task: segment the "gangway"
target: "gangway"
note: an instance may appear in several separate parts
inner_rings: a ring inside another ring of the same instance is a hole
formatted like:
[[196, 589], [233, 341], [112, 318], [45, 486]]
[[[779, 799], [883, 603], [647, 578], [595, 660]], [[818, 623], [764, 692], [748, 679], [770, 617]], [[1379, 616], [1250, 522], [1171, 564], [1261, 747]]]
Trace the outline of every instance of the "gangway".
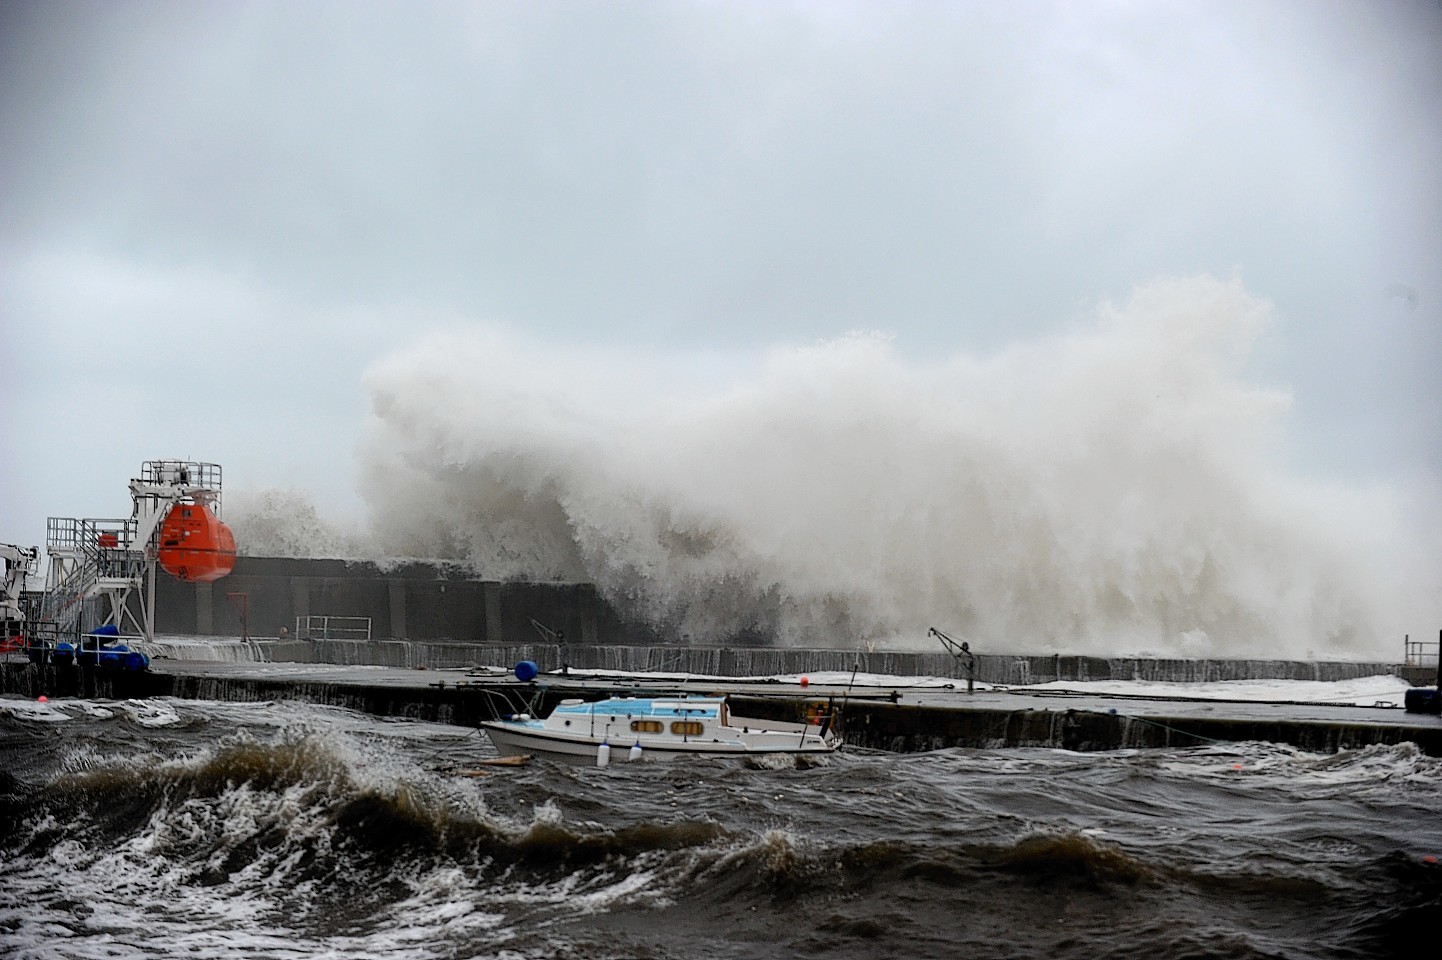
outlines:
[[208, 582], [227, 575], [233, 566], [236, 546], [229, 530], [219, 519], [223, 475], [219, 465], [185, 460], [144, 461], [140, 477], [130, 480], [131, 517], [120, 519], [48, 519], [46, 548], [50, 561], [40, 619], [56, 623], [59, 634], [78, 640], [80, 633], [105, 628], [108, 634], [128, 639], [154, 640], [156, 567], [181, 579]]

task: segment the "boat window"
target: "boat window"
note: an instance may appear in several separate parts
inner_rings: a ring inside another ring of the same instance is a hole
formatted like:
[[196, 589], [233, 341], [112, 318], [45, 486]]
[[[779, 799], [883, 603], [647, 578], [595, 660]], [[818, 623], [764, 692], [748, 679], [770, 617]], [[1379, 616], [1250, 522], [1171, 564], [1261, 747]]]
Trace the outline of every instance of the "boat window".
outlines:
[[697, 721], [674, 721], [671, 725], [671, 731], [673, 735], [692, 736], [700, 736], [703, 732], [703, 726], [701, 722]]
[[631, 732], [640, 733], [653, 733], [658, 734], [663, 731], [663, 725], [660, 721], [652, 720], [633, 720], [630, 725]]

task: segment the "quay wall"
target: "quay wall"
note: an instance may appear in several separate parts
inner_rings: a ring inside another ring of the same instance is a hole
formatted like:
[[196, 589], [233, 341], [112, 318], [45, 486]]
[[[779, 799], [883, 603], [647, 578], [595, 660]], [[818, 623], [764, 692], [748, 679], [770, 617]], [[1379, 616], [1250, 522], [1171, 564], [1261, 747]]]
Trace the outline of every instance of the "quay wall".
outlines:
[[1086, 752], [1121, 749], [1188, 748], [1223, 742], [1258, 741], [1287, 744], [1305, 751], [1329, 754], [1344, 750], [1412, 742], [1428, 756], [1442, 756], [1442, 728], [1427, 725], [1405, 726], [1364, 723], [1315, 722], [1279, 719], [1262, 720], [1224, 716], [1174, 717], [1162, 712], [1143, 717], [1072, 709], [991, 709], [968, 707], [954, 709], [885, 703], [849, 703], [842, 724], [848, 745], [908, 753], [959, 747], [990, 749], [1036, 747]]
[[[1031, 704], [1025, 707], [926, 706], [860, 698], [844, 700], [836, 727], [851, 746], [899, 752], [919, 752], [956, 747], [984, 748], [1037, 747], [1083, 751], [1197, 746], [1215, 742], [1256, 740], [1287, 744], [1320, 754], [1411, 741], [1429, 756], [1442, 756], [1442, 727], [1422, 722], [1410, 725], [1213, 716], [1170, 716], [1164, 703], [1145, 716]], [[402, 685], [360, 682], [328, 682], [278, 678], [213, 676], [187, 671], [127, 673], [11, 661], [0, 663], [0, 692], [29, 696], [80, 696], [115, 699], [162, 696], [248, 702], [292, 699], [347, 708], [371, 714], [474, 727], [481, 721], [524, 709], [547, 713], [564, 696], [594, 697], [614, 692], [611, 687], [554, 689], [541, 684], [439, 678]], [[788, 692], [770, 696], [736, 695], [731, 699], [738, 715], [777, 720], [801, 720], [808, 705], [826, 704], [826, 699]]]
[[[572, 644], [534, 643], [488, 644], [380, 640], [250, 641], [187, 638], [160, 638], [146, 650], [159, 659], [321, 663], [341, 665], [372, 665], [410, 669], [440, 669], [477, 666], [510, 667], [523, 660], [534, 661], [543, 672], [567, 666], [578, 669], [615, 671], [622, 674], [669, 673], [724, 677], [763, 677], [855, 672], [900, 677], [945, 677], [964, 683], [968, 674], [961, 662], [946, 652], [830, 650], [826, 649], [683, 646], [667, 644]], [[1057, 654], [1033, 655], [976, 654], [974, 680], [984, 683], [1016, 686], [1057, 681], [1139, 680], [1153, 682], [1200, 682], [1271, 679], [1329, 681], [1399, 673], [1397, 664], [1367, 661], [1234, 660], [1202, 658], [1101, 657]]]
[[517, 642], [543, 636], [541, 628], [563, 635], [570, 642], [656, 641], [652, 628], [627, 618], [602, 599], [592, 583], [506, 582], [478, 579], [453, 563], [418, 561], [385, 565], [360, 561], [239, 556], [231, 575], [212, 583], [187, 582], [168, 577], [158, 578], [155, 592], [156, 634], [278, 638], [282, 628], [293, 634], [299, 621], [312, 617], [368, 618], [371, 639], [486, 643]]
[[[941, 650], [912, 652], [781, 648], [745, 634], [718, 646], [694, 646], [664, 635], [606, 601], [590, 583], [502, 582], [476, 579], [461, 566], [437, 561], [413, 561], [383, 565], [361, 561], [240, 556], [230, 577], [213, 583], [190, 583], [163, 576], [156, 584], [156, 633], [164, 638], [252, 638], [253, 645], [159, 642], [154, 652], [177, 659], [228, 658], [440, 669], [476, 664], [507, 665], [529, 658], [548, 671], [564, 665], [629, 672], [680, 672], [718, 676], [764, 676], [853, 670], [887, 675], [965, 677], [960, 662]], [[1337, 680], [1406, 670], [1388, 663], [1009, 654], [978, 648], [976, 680], [1014, 686], [1060, 680], [1135, 680], [1191, 682], [1249, 679]], [[370, 639], [342, 635], [297, 642], [297, 623], [320, 616], [369, 619]]]

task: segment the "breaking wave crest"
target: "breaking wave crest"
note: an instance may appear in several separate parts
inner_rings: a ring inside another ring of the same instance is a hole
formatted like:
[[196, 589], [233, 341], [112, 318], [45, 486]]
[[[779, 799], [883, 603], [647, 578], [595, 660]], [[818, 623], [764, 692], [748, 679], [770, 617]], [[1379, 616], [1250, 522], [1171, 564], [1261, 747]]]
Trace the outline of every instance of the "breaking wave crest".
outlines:
[[[1244, 365], [1272, 310], [1235, 284], [1202, 278], [1154, 283], [1067, 333], [983, 355], [907, 361], [884, 336], [860, 334], [810, 346], [774, 349], [757, 368], [726, 372], [695, 358], [650, 358], [527, 343], [499, 332], [469, 332], [429, 339], [370, 371], [374, 421], [361, 484], [372, 513], [368, 549], [373, 556], [420, 556], [462, 561], [483, 577], [593, 581], [611, 602], [673, 634], [716, 643], [745, 634], [814, 647], [920, 639], [932, 623], [996, 649], [1203, 656], [1372, 656], [1392, 648], [1423, 593], [1398, 579], [1429, 567], [1405, 534], [1402, 493], [1323, 486], [1288, 473], [1280, 450], [1289, 395], [1248, 382]], [[289, 508], [311, 523], [304, 503]]]
[[703, 888], [711, 898], [799, 897], [881, 889], [897, 879], [947, 885], [981, 869], [1069, 876], [1073, 881], [1136, 882], [1148, 870], [1119, 851], [1078, 836], [1028, 836], [1000, 847], [968, 844], [919, 847], [906, 842], [820, 844], [780, 828], [736, 832], [708, 819], [647, 819], [614, 827], [569, 820], [552, 799], [538, 804], [528, 821], [493, 815], [463, 781], [379, 769], [350, 755], [352, 748], [331, 734], [289, 732], [271, 744], [242, 736], [192, 757], [155, 765], [134, 761], [88, 764], [57, 777], [42, 794], [12, 809], [16, 854], [33, 857], [60, 856], [74, 869], [104, 880], [110, 896], [221, 887], [261, 908], [280, 890], [303, 889], [307, 900], [287, 921], [300, 922], [308, 910], [327, 928], [335, 927], [337, 909], [363, 915], [369, 894], [395, 901], [400, 887], [435, 870], [462, 870], [484, 888], [498, 883], [540, 897], [550, 888], [556, 900], [573, 899], [581, 888], [605, 888], [618, 869], [654, 881], [649, 896], [674, 897]]
[[0, 951], [22, 956], [294, 957], [301, 954], [413, 960], [450, 956], [793, 956], [806, 951], [854, 955], [869, 941], [892, 940], [916, 955], [943, 955], [1004, 940], [1031, 954], [1072, 944], [1083, 953], [1142, 957], [1175, 940], [1193, 938], [1196, 955], [1275, 956], [1265, 941], [1241, 951], [1217, 940], [1277, 936], [1281, 944], [1308, 943], [1319, 925], [1331, 930], [1337, 956], [1404, 941], [1435, 915], [1438, 892], [1432, 833], [1416, 827], [1439, 773], [1437, 761], [1406, 745], [1322, 758], [1256, 745], [1080, 758], [1054, 750], [997, 755], [955, 750], [914, 757], [856, 755], [811, 769], [758, 770], [729, 762], [594, 768], [553, 765], [468, 769], [487, 752], [466, 734], [422, 724], [388, 724], [340, 710], [306, 705], [194, 702], [181, 711], [188, 721], [161, 729], [131, 724], [114, 712], [75, 709], [62, 737], [31, 713], [0, 714], [0, 731], [12, 758], [0, 786]]

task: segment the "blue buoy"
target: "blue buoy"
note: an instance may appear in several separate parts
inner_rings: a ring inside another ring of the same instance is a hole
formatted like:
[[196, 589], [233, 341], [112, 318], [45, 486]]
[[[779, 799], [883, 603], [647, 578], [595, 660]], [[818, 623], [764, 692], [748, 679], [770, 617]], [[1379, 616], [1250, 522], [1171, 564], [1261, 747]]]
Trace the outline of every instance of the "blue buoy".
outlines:
[[535, 662], [528, 660], [524, 660], [517, 663], [514, 668], [514, 672], [517, 679], [523, 682], [528, 682], [534, 679], [538, 674], [539, 670], [538, 666]]

